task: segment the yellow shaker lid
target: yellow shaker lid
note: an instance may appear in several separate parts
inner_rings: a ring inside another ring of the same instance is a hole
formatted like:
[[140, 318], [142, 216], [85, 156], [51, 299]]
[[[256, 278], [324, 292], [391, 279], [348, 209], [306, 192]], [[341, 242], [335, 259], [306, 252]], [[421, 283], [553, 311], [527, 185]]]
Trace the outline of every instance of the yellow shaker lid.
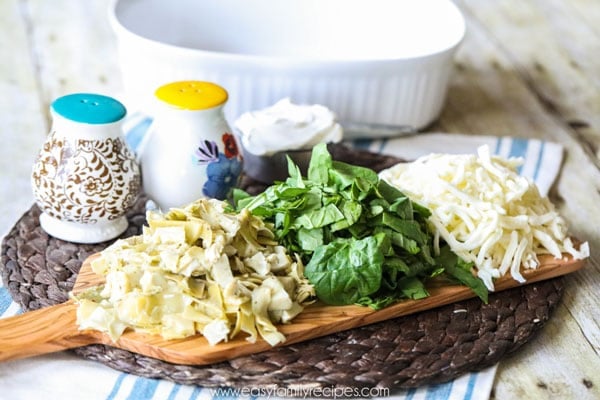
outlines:
[[155, 96], [160, 100], [174, 107], [185, 110], [202, 110], [212, 108], [220, 105], [226, 102], [228, 98], [228, 94], [226, 90], [220, 86], [210, 82], [189, 80], [191, 81], [180, 81], [169, 83], [158, 88], [155, 92]]

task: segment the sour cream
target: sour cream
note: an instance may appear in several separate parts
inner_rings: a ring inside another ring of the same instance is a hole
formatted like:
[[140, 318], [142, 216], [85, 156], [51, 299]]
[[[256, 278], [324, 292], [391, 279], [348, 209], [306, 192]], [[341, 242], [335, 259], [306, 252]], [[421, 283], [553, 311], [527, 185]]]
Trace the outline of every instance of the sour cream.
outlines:
[[234, 126], [240, 131], [242, 144], [245, 150], [259, 156], [268, 155], [288, 150], [310, 149], [319, 143], [336, 143], [341, 141], [343, 136], [343, 129], [337, 121], [334, 113], [326, 107], [321, 105], [305, 105], [293, 104], [289, 98], [284, 98], [270, 107], [255, 111], [245, 113], [236, 120]]

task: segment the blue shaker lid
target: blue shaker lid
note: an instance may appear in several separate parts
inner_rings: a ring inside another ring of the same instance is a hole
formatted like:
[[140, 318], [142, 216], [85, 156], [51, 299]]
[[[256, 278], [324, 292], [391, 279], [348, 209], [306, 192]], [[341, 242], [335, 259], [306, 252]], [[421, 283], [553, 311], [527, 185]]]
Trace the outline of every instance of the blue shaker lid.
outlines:
[[52, 110], [61, 116], [72, 121], [90, 124], [103, 124], [116, 122], [123, 118], [126, 114], [126, 109], [123, 104], [111, 97], [97, 94], [85, 93], [76, 93], [74, 94], [66, 95], [56, 99], [51, 106]]

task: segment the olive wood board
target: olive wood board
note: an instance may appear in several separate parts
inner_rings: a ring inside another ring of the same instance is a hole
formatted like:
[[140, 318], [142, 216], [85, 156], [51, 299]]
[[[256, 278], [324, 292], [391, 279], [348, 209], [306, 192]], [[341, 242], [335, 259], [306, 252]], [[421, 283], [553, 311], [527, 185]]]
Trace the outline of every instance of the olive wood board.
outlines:
[[[247, 341], [244, 333], [226, 342], [210, 345], [203, 336], [197, 335], [182, 339], [167, 340], [159, 336], [126, 331], [115, 343], [103, 332], [91, 330], [79, 330], [76, 321], [77, 305], [72, 299], [64, 303], [28, 312], [0, 320], [0, 361], [29, 357], [94, 344], [104, 344], [176, 364], [193, 365], [206, 365], [264, 351], [272, 348], [266, 341], [259, 339], [254, 343]], [[417, 300], [406, 300], [376, 311], [370, 308], [353, 305], [345, 306], [329, 306], [318, 302], [308, 306], [289, 324], [279, 325], [278, 329], [286, 336], [286, 341], [278, 346], [283, 346], [304, 341], [342, 331], [435, 308], [440, 306], [475, 297], [474, 293], [466, 286], [439, 286], [427, 288], [431, 296]], [[541, 255], [538, 269], [521, 271], [528, 283], [549, 279], [577, 271], [585, 265], [585, 260], [576, 260], [566, 256], [560, 260], [548, 255]], [[83, 262], [73, 289], [74, 294], [103, 283], [103, 278], [92, 271], [90, 261], [96, 254]], [[495, 281], [495, 289], [499, 291], [520, 286], [511, 276], [505, 276]]]

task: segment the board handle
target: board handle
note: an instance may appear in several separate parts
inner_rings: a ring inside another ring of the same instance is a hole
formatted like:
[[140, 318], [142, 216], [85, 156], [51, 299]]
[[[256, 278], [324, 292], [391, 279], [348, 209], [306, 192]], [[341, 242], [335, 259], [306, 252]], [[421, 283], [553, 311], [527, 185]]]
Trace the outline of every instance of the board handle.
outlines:
[[71, 300], [64, 303], [28, 312], [7, 318], [0, 319], [0, 361], [4, 361], [35, 356], [83, 346], [99, 342], [92, 332], [78, 330], [76, 322], [76, 311], [77, 305]]

